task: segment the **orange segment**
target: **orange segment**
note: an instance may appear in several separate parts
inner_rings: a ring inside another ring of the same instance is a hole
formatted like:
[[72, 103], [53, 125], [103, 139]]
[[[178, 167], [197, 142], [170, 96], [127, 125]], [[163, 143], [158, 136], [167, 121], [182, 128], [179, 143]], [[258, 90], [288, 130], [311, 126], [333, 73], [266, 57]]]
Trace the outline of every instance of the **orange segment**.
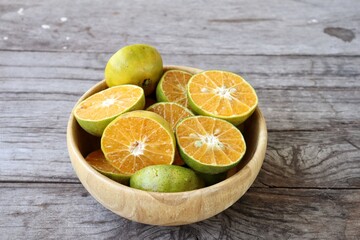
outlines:
[[121, 172], [128, 174], [132, 174], [139, 170], [149, 165], [172, 164], [174, 159], [175, 147], [175, 139], [170, 125], [160, 116], [152, 112], [139, 110], [141, 111], [133, 111], [121, 115], [112, 122], [108, 126], [105, 130], [101, 139], [101, 146], [105, 156], [112, 166], [113, 166]]
[[178, 124], [176, 128], [176, 136], [181, 155], [187, 164], [194, 169], [200, 172], [213, 174], [223, 172], [235, 166], [241, 159], [246, 151], [246, 147], [244, 139], [240, 131], [231, 124], [223, 120], [211, 117], [203, 116], [193, 116], [185, 119]]
[[158, 85], [156, 94], [158, 101], [172, 102], [176, 102], [185, 107], [188, 107], [187, 93], [186, 92], [188, 82], [192, 76], [191, 74], [183, 71], [177, 70], [170, 70], [165, 72], [160, 81]]
[[197, 113], [204, 115], [211, 116], [223, 119], [237, 125], [246, 120], [253, 112], [257, 106], [258, 100], [255, 90], [240, 76], [233, 73], [222, 71], [207, 71], [194, 75], [188, 83], [188, 94], [190, 107]]

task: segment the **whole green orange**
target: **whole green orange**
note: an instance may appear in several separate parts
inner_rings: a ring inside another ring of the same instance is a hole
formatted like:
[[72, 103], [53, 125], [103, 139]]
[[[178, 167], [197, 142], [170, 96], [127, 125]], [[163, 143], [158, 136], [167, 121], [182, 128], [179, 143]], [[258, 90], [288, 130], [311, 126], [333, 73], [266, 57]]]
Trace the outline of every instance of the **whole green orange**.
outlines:
[[125, 84], [132, 84], [137, 85], [143, 88], [146, 96], [147, 95], [151, 94], [154, 90], [163, 73], [163, 64], [161, 56], [157, 49], [149, 45], [143, 44], [132, 44], [134, 45], [129, 45], [122, 48], [111, 57], [108, 62], [105, 69], [105, 78], [106, 82], [109, 87]]
[[147, 191], [162, 192], [177, 192], [188, 191], [198, 189], [204, 187], [204, 183], [202, 179], [196, 175], [194, 171], [190, 169], [184, 167], [173, 165], [152, 165], [141, 169], [131, 176], [130, 181], [130, 185], [131, 187]]

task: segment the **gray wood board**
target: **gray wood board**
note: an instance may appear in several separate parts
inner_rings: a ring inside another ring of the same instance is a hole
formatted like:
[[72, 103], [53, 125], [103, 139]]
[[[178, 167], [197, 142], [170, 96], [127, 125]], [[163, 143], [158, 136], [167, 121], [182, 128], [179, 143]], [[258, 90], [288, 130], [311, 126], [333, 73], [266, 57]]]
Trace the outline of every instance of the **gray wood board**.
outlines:
[[313, 238], [320, 239], [355, 239], [359, 238], [360, 218], [360, 190], [339, 190], [293, 189], [252, 188], [237, 202], [227, 210], [205, 221], [189, 225], [177, 227], [158, 227], [136, 223], [117, 216], [103, 207], [92, 198], [80, 184], [21, 184], [1, 183], [0, 188], [1, 192], [0, 203], [2, 214], [0, 221], [0, 239], [67, 239], [71, 238], [84, 239], [190, 239], [270, 239], [276, 238], [307, 239]]
[[[256, 184], [272, 186], [335, 187], [358, 187], [360, 166], [358, 161], [360, 141], [359, 124], [359, 112], [354, 110], [360, 105], [359, 78], [359, 57], [256, 56], [228, 56], [222, 61], [223, 56], [184, 55], [164, 55], [165, 63], [194, 66], [205, 69], [219, 68], [240, 73], [253, 84], [259, 95], [260, 106], [266, 118], [269, 131], [269, 145], [264, 166]], [[11, 52], [0, 51], [0, 102], [1, 114], [0, 118], [1, 142], [0, 181], [41, 181], [78, 182], [70, 165], [65, 143], [66, 125], [72, 108], [80, 96], [90, 87], [102, 78], [105, 64], [110, 55], [104, 53]], [[221, 62], [216, 68], [211, 65]]]
[[[56, 1], [33, 1], [29, 2], [0, 0], [1, 34], [0, 49], [10, 50], [73, 51], [114, 52], [121, 46], [133, 43], [145, 42], [157, 46], [162, 53], [178, 54], [182, 53], [191, 54], [195, 53], [210, 54], [311, 54], [322, 55], [327, 54], [360, 55], [359, 16], [360, 2], [349, 0], [327, 1], [286, 1], [271, 0], [265, 3], [259, 0], [251, 1], [228, 0], [224, 1], [161, 1], [149, 2], [142, 0], [134, 1], [130, 4], [125, 1], [104, 1], [100, 2], [84, 1], [77, 1], [75, 5], [72, 0]], [[67, 17], [67, 21], [61, 21], [62, 17]], [[23, 7], [21, 14], [17, 12]]]
[[[359, 84], [360, 72], [358, 67], [360, 63], [359, 58], [349, 57], [323, 57], [263, 56], [227, 56], [223, 62], [223, 56], [185, 55], [164, 55], [165, 64], [173, 64], [193, 66], [205, 69], [222, 69], [240, 73], [253, 85], [258, 92], [260, 101], [260, 106], [267, 119], [269, 130], [321, 130], [331, 128], [336, 128], [343, 125], [358, 125], [359, 114], [355, 110], [360, 102], [360, 91]], [[103, 77], [103, 70], [109, 54], [67, 53], [9, 52], [2, 51], [0, 55], [0, 98], [3, 109], [11, 108], [9, 118], [16, 117], [17, 112], [12, 111], [14, 105], [18, 102], [33, 101], [34, 108], [38, 108], [40, 104], [44, 109], [34, 109], [30, 106], [18, 113], [31, 115], [43, 111], [47, 113], [52, 111], [45, 108], [55, 108], [54, 104], [45, 104], [45, 101], [54, 101], [59, 102], [57, 111], [69, 113], [79, 96]], [[61, 113], [61, 119], [56, 122], [62, 124], [68, 116]], [[40, 115], [40, 121], [42, 127], [44, 122]]]

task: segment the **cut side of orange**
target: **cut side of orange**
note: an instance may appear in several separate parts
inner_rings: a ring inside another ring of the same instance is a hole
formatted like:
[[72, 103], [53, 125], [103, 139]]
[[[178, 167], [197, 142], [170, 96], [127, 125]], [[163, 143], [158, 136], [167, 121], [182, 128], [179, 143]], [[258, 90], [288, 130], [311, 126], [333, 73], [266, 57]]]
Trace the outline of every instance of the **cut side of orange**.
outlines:
[[211, 116], [226, 120], [236, 125], [237, 125], [245, 121], [254, 111], [258, 103], [258, 99], [255, 91], [251, 85], [240, 76], [230, 72], [213, 70], [211, 71], [207, 71], [194, 75], [190, 80], [188, 84], [188, 98], [190, 107], [195, 113], [208, 116]]
[[145, 105], [145, 98], [143, 88], [133, 85], [121, 85], [115, 87], [109, 88], [95, 94], [79, 103], [74, 110], [74, 115], [81, 127], [86, 131], [96, 136], [101, 136], [106, 126], [114, 119], [122, 113], [133, 110], [143, 109]]
[[106, 176], [116, 181], [124, 184], [128, 184], [129, 183], [130, 175], [127, 175], [122, 173], [113, 167], [106, 159], [101, 149], [100, 149], [91, 153], [85, 158], [86, 160], [89, 164], [91, 166], [96, 170]]
[[240, 131], [235, 126], [228, 122], [220, 119], [206, 116], [196, 116], [186, 118], [179, 123], [176, 128], [176, 136], [179, 149], [181, 156], [188, 165], [195, 170], [202, 173], [215, 174], [227, 171], [239, 163], [245, 153], [246, 149], [245, 141]]
[[[146, 109], [149, 111], [155, 112], [156, 113], [163, 117], [167, 122], [169, 122], [174, 132], [175, 128], [178, 123], [178, 122], [187, 117], [194, 116], [192, 112], [179, 104], [172, 102], [161, 102], [159, 103], [154, 104], [148, 108]], [[176, 149], [174, 161], [173, 165], [184, 165], [184, 161], [181, 158], [177, 150]]]
[[188, 107], [187, 90], [187, 86], [188, 82], [193, 75], [185, 71], [175, 70], [169, 70], [164, 73], [157, 87], [156, 92], [156, 97], [159, 102], [175, 102], [185, 107]]
[[157, 114], [149, 111], [139, 110], [122, 114], [109, 124], [104, 131], [101, 140], [101, 147], [104, 154], [109, 163], [119, 171], [126, 174], [132, 174], [145, 167], [151, 165], [172, 164], [174, 160], [175, 148], [176, 143], [172, 128], [166, 120]]

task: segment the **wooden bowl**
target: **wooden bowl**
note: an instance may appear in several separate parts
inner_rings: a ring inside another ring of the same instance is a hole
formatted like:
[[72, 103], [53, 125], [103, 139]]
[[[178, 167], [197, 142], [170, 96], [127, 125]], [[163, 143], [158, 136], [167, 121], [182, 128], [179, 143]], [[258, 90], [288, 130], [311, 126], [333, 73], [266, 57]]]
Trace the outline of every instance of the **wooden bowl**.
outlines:
[[[100, 148], [99, 144], [100, 139], [90, 135], [83, 131], [76, 121], [73, 115], [70, 116], [67, 129], [67, 144], [70, 157], [73, 166], [79, 179], [83, 185], [92, 196], [106, 208], [119, 215], [130, 220], [147, 224], [170, 226], [189, 224], [209, 218], [221, 212], [229, 207], [234, 203], [247, 191], [254, 181], [260, 170], [265, 156], [267, 141], [267, 132], [265, 120], [258, 107], [253, 115], [245, 122], [245, 130], [244, 135], [247, 146], [247, 151], [240, 163], [235, 169], [232, 176], [214, 185], [200, 189], [191, 191], [175, 193], [166, 193], [148, 192], [131, 188], [113, 181], [95, 170], [85, 161], [84, 157], [92, 151]], [[93, 94], [106, 88], [105, 81], [101, 81], [85, 93], [78, 101], [81, 101]], [[183, 70], [192, 73], [197, 73], [202, 70], [187, 67], [175, 66], [166, 66], [164, 70], [177, 69]]]

